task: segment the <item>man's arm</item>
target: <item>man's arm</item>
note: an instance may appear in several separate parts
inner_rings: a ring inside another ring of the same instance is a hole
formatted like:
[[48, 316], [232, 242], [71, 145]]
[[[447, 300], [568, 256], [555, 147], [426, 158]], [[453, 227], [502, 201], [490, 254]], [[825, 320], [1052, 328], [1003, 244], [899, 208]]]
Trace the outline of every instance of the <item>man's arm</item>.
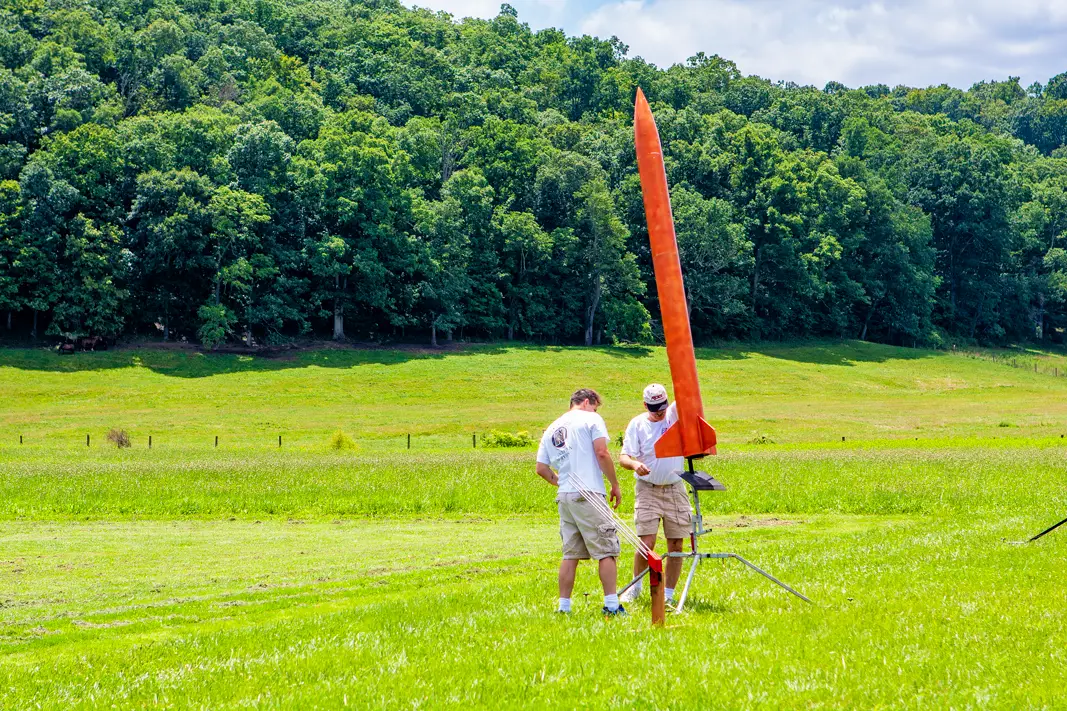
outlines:
[[640, 451], [639, 437], [637, 429], [632, 420], [625, 432], [619, 461], [621, 466], [626, 469], [633, 471], [639, 476], [647, 476], [650, 472], [649, 468], [628, 453]]
[[613, 508], [618, 509], [621, 502], [621, 492], [618, 480], [616, 475], [615, 466], [607, 447], [607, 438], [601, 437], [593, 441], [594, 451], [602, 472], [607, 478], [611, 485], [611, 491], [609, 497], [612, 504]]
[[643, 463], [624, 453], [620, 454], [619, 462], [620, 466], [628, 470], [634, 471], [637, 475], [642, 477], [647, 476], [650, 472], [649, 468]]
[[548, 465], [538, 462], [536, 466], [536, 471], [538, 475], [551, 485], [559, 487], [558, 476]]

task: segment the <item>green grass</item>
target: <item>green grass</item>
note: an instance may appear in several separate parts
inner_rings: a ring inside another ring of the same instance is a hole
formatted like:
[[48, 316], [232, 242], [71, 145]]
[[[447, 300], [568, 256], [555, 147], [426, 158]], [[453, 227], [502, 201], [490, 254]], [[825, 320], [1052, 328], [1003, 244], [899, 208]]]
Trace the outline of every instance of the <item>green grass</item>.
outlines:
[[[88, 354], [62, 360], [44, 351], [0, 351], [0, 708], [632, 708], [1063, 708], [1067, 676], [1066, 532], [1057, 532], [1032, 545], [1014, 545], [1067, 514], [1067, 381], [982, 359], [849, 343], [701, 351], [706, 408], [725, 444], [708, 465], [730, 490], [703, 499], [713, 531], [703, 545], [743, 555], [812, 597], [813, 607], [792, 598], [735, 562], [701, 567], [690, 611], [650, 630], [647, 594], [627, 618], [604, 621], [593, 566], [581, 566], [572, 617], [553, 616], [558, 548], [553, 492], [532, 474], [532, 450], [471, 450], [470, 432], [541, 431], [578, 383], [602, 390], [610, 429], [620, 430], [646, 380], [668, 380], [660, 350], [478, 348], [457, 353], [322, 351], [282, 361], [151, 351]], [[111, 426], [130, 430], [136, 446], [120, 451], [103, 441]], [[339, 430], [356, 439], [357, 449], [333, 450], [328, 440]], [[765, 432], [776, 444], [745, 444]], [[624, 510], [632, 511], [632, 489], [626, 484]]]
[[[486, 451], [397, 454], [232, 453], [196, 456], [135, 450], [68, 453], [58, 456], [0, 456], [0, 520], [44, 521], [250, 517], [293, 517], [304, 518], [543, 514], [554, 512], [553, 491], [533, 474], [533, 451]], [[713, 513], [790, 513], [959, 516], [1033, 512], [1038, 516], [1067, 515], [1067, 448], [1058, 441], [990, 441], [969, 446], [879, 447], [788, 448], [781, 446], [726, 450], [708, 465], [730, 488], [704, 504]], [[632, 511], [632, 492], [624, 489], [624, 511]]]
[[[151, 350], [117, 351], [61, 357], [50, 351], [0, 349], [0, 447], [15, 446], [22, 435], [26, 446], [84, 447], [86, 433], [101, 446], [110, 427], [126, 429], [140, 448], [152, 434], [154, 448], [212, 448], [216, 434], [223, 448], [269, 448], [283, 435], [283, 446], [320, 448], [338, 428], [369, 448], [399, 450], [410, 433], [414, 449], [464, 449], [473, 434], [495, 429], [538, 433], [557, 415], [577, 386], [596, 387], [606, 399], [603, 413], [612, 432], [619, 432], [640, 405], [640, 389], [650, 381], [670, 382], [664, 349], [474, 347], [454, 352], [326, 350], [273, 358]], [[761, 432], [781, 444], [859, 440], [1005, 436], [1002, 420], [1018, 425], [1013, 437], [1049, 437], [1067, 433], [1067, 379], [958, 355], [847, 342], [753, 349], [740, 347], [698, 351], [702, 390], [709, 419], [719, 430], [724, 444], [744, 444]]]

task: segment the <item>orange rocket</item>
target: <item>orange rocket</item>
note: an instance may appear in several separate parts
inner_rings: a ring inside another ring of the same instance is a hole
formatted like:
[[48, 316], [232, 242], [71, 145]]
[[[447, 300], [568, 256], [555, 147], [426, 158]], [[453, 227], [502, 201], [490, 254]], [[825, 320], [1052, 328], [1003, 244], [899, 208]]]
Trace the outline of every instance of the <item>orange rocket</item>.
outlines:
[[635, 107], [635, 144], [660, 306], [670, 368], [679, 420], [668, 429], [656, 443], [656, 455], [661, 458], [677, 456], [698, 457], [715, 453], [716, 432], [705, 420], [698, 378], [687, 304], [659, 134], [647, 99], [639, 87]]

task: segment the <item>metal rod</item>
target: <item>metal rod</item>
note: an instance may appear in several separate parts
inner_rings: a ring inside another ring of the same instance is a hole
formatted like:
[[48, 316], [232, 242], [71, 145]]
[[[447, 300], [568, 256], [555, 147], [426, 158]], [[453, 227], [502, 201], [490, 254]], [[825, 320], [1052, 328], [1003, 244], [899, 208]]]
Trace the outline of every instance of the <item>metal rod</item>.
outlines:
[[734, 558], [775, 583], [784, 589], [807, 602], [813, 604], [811, 600], [788, 585], [740, 556], [735, 554], [730, 554], [730, 557]]
[[681, 613], [684, 607], [695, 573], [701, 559], [699, 556], [694, 556], [688, 575], [676, 608], [676, 613]]
[[1067, 523], [1067, 519], [1065, 519], [1052, 526], [1031, 538], [1028, 542], [1032, 542], [1042, 537], [1058, 528], [1063, 525]]
[[643, 571], [620, 590], [616, 593], [620, 596], [640, 581], [647, 575], [649, 574], [650, 570], [647, 566]]

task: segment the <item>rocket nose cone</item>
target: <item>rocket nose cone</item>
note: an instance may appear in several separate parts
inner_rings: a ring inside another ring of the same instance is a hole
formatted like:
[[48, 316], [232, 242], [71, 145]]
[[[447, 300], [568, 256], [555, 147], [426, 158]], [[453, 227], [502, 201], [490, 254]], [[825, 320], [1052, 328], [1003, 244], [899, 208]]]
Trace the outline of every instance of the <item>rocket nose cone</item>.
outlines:
[[646, 98], [641, 88], [639, 86], [637, 89], [635, 103], [635, 111], [643, 107], [648, 107], [648, 103]]

